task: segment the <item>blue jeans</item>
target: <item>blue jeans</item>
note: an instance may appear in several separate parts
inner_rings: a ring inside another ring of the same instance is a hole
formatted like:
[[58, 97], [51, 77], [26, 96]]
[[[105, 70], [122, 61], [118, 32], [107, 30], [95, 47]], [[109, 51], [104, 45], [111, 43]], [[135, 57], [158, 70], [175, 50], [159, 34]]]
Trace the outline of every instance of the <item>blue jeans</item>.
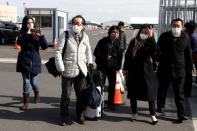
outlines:
[[22, 73], [23, 83], [23, 93], [29, 93], [30, 83], [32, 87], [32, 88], [34, 91], [38, 91], [39, 90], [38, 83], [38, 77], [37, 79], [38, 75], [36, 74], [31, 74], [22, 72], [21, 75]]

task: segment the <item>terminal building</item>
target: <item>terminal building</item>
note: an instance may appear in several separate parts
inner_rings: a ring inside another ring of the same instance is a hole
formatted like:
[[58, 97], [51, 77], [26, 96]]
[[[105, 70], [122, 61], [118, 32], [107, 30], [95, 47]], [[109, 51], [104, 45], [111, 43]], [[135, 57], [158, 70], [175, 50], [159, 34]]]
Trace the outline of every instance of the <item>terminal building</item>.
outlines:
[[135, 29], [137, 29], [142, 28], [140, 27], [144, 24], [149, 24], [154, 26], [157, 27], [158, 23], [158, 18], [156, 17], [132, 17], [130, 18], [130, 22], [131, 26]]
[[[119, 25], [117, 24], [121, 21], [113, 20], [115, 21], [109, 21], [102, 23], [102, 28], [107, 30], [113, 25]], [[132, 29], [131, 25], [129, 23], [125, 22], [124, 21], [125, 27], [125, 29]]]
[[102, 28], [101, 24], [96, 22], [87, 21], [86, 24], [85, 29], [88, 30], [98, 30]]
[[5, 21], [15, 23], [17, 22], [17, 7], [13, 6], [5, 5], [0, 5], [0, 21]]

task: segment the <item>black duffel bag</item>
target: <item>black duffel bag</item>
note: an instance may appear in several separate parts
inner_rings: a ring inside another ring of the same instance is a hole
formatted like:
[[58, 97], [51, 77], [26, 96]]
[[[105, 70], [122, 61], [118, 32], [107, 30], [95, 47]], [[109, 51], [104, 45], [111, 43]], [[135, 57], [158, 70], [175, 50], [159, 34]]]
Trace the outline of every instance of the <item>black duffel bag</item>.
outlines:
[[45, 63], [45, 65], [49, 73], [55, 77], [62, 75], [61, 74], [57, 69], [55, 63], [55, 59], [56, 58], [53, 57], [49, 58], [49, 59], [47, 63]]
[[102, 98], [101, 93], [98, 89], [97, 86], [98, 85], [94, 83], [93, 78], [93, 72], [91, 69], [88, 71], [88, 75], [86, 79], [86, 87], [84, 91], [83, 92], [83, 96], [85, 100], [86, 105], [94, 109], [96, 109], [101, 103]]

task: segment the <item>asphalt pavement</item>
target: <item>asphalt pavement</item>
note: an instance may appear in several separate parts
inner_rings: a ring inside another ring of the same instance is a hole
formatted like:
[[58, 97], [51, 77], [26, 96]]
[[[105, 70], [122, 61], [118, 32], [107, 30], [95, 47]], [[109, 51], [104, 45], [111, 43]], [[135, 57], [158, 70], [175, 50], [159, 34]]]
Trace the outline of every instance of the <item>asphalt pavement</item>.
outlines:
[[[85, 125], [81, 125], [75, 122], [70, 126], [65, 126], [63, 127], [58, 125], [59, 117], [59, 104], [61, 92], [61, 82], [60, 78], [54, 78], [48, 74], [44, 64], [48, 58], [54, 55], [54, 49], [50, 47], [50, 48], [45, 51], [41, 50], [42, 62], [43, 62], [42, 69], [42, 74], [39, 75], [39, 81], [41, 97], [40, 103], [36, 104], [32, 103], [33, 97], [33, 91], [30, 92], [31, 100], [30, 106], [28, 111], [24, 112], [18, 109], [22, 104], [22, 78], [20, 74], [16, 72], [16, 60], [18, 52], [13, 45], [5, 45], [0, 47], [0, 131], [58, 131], [125, 131], [193, 131], [197, 130], [196, 122], [197, 120], [197, 88], [193, 87], [192, 93], [191, 97], [186, 99], [185, 108], [186, 106], [186, 113], [188, 120], [187, 120], [180, 124], [174, 123], [177, 118], [176, 113], [176, 109], [174, 101], [174, 97], [172, 89], [169, 89], [168, 94], [165, 111], [165, 113], [157, 115], [159, 121], [156, 125], [152, 125], [149, 115], [148, 106], [148, 102], [138, 101], [138, 110], [139, 112], [137, 120], [132, 122], [130, 119], [131, 117], [131, 111], [129, 103], [129, 100], [126, 100], [126, 105], [122, 105], [118, 106], [116, 111], [111, 111], [106, 108], [104, 109], [105, 115], [97, 121], [90, 120], [86, 121]], [[90, 41], [92, 44], [92, 51], [95, 47], [95, 46], [99, 39], [106, 35], [106, 31], [92, 31], [88, 32], [90, 37]], [[72, 97], [71, 103], [69, 108], [71, 116], [74, 122], [76, 118], [75, 109], [75, 100], [76, 100], [74, 92], [72, 92]], [[131, 32], [127, 32], [127, 37], [132, 36]], [[107, 92], [104, 93], [105, 99], [107, 98]]]

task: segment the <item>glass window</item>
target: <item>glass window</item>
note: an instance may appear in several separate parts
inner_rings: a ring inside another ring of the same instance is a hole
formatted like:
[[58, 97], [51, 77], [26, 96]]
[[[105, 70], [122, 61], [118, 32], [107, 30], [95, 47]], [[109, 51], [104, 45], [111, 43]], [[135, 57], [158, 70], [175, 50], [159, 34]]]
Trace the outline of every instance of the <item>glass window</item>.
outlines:
[[51, 14], [51, 11], [49, 10], [40, 10], [40, 14], [46, 14], [44, 15], [48, 14]]
[[39, 16], [31, 16], [34, 18], [36, 27], [42, 28], [51, 27], [52, 27], [52, 16], [41, 16], [37, 15]]
[[5, 26], [5, 24], [4, 23], [0, 23], [0, 28], [4, 28]]
[[40, 16], [33, 16], [33, 18], [35, 21], [36, 28], [37, 27], [41, 27], [40, 22]]
[[64, 18], [59, 16], [58, 19], [59, 24], [58, 22], [59, 25], [59, 28], [64, 28]]
[[43, 28], [48, 27], [52, 27], [52, 16], [41, 16], [41, 27]]
[[30, 14], [39, 14], [39, 10], [30, 10]]

